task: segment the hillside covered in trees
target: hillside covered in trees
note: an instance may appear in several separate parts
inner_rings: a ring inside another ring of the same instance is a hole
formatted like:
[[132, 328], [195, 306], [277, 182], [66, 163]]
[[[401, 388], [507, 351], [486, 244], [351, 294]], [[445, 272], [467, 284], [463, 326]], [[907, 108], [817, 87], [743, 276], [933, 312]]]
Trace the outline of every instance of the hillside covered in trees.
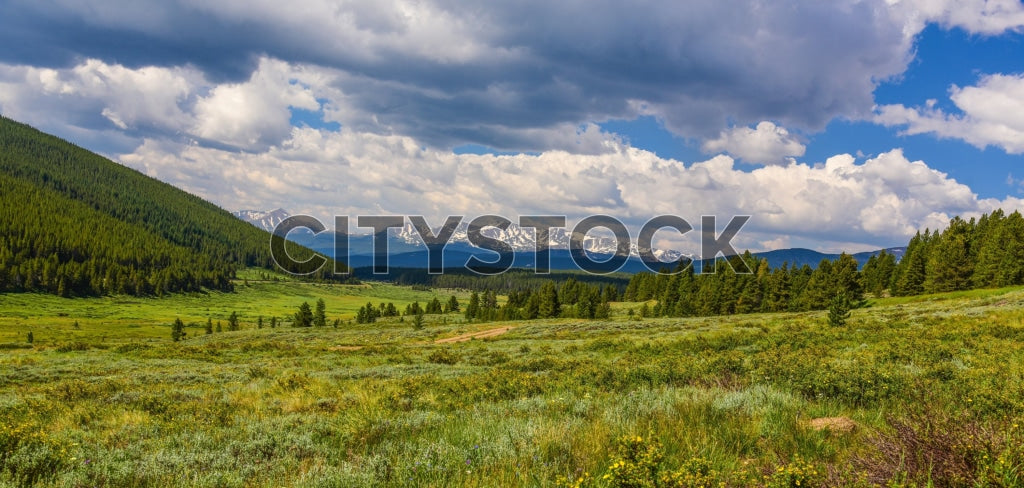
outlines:
[[[235, 217], [211, 203], [21, 123], [0, 116], [0, 292], [37, 291], [69, 296], [116, 294], [146, 295], [206, 289], [229, 290], [236, 269], [242, 267], [271, 268], [269, 234]], [[333, 265], [329, 264], [318, 278], [326, 278]]]
[[[748, 252], [742, 255], [716, 261], [714, 273], [695, 274], [689, 262], [680, 263], [674, 274], [639, 273], [631, 279], [624, 294], [627, 301], [658, 300], [651, 313], [657, 316], [701, 316], [743, 313], [818, 310], [827, 308], [838, 294], [856, 304], [867, 292], [879, 297], [885, 293], [901, 296], [1024, 284], [1024, 217], [1018, 212], [1007, 215], [1000, 209], [967, 222], [956, 216], [944, 231], [919, 233], [911, 239], [902, 260], [884, 251], [870, 257], [860, 271], [856, 258], [844, 253], [834, 260], [823, 259], [815, 269], [805, 265], [772, 268], [764, 258], [758, 259]], [[753, 271], [748, 274], [734, 271], [745, 267]]]

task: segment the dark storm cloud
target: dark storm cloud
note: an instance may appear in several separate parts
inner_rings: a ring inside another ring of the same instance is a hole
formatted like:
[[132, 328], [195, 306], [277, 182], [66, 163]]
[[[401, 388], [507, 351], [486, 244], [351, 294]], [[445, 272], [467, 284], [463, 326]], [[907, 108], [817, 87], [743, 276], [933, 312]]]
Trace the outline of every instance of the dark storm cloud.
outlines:
[[858, 117], [870, 114], [875, 83], [904, 70], [910, 46], [902, 31], [904, 23], [880, 2], [795, 2], [783, 4], [755, 1], [638, 2], [469, 2], [336, 4], [291, 2], [286, 8], [227, 0], [208, 5], [186, 1], [81, 3], [13, 0], [0, 7], [0, 62], [64, 68], [89, 57], [130, 67], [196, 65], [211, 82], [247, 80], [262, 56], [338, 70], [335, 87], [345, 94], [351, 109], [373, 115], [373, 124], [361, 118], [339, 121], [356, 129], [411, 135], [438, 147], [473, 142], [504, 149], [540, 150], [516, 134], [522, 130], [553, 128], [651, 113], [683, 137], [710, 137], [729, 124], [747, 124], [770, 119], [795, 128], [817, 130], [837, 116]]

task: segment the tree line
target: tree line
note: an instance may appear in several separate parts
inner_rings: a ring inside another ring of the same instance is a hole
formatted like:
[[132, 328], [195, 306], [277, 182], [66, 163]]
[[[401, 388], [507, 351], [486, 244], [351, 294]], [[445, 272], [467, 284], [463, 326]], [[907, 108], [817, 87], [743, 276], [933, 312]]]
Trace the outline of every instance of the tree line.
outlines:
[[889, 286], [892, 293], [899, 296], [1024, 284], [1024, 217], [1017, 211], [1007, 215], [1000, 209], [976, 219], [964, 220], [959, 217], [953, 219], [944, 231], [918, 233], [910, 240], [906, 252], [890, 277]]
[[[813, 269], [807, 265], [791, 268], [786, 262], [780, 267], [772, 269], [765, 258], [756, 258], [749, 252], [704, 264], [704, 273], [696, 274], [691, 262], [681, 261], [673, 273], [639, 273], [631, 279], [624, 294], [625, 301], [658, 301], [650, 310], [651, 316], [703, 316], [761, 312], [797, 311], [826, 309], [837, 294], [844, 294], [854, 301], [862, 299], [863, 289], [856, 259], [845, 253], [835, 260], [824, 259]], [[752, 273], [737, 273], [748, 268]]]
[[[624, 295], [626, 301], [658, 301], [649, 311], [653, 316], [703, 316], [742, 313], [837, 309], [835, 300], [848, 300], [854, 307], [863, 300], [865, 293], [881, 296], [886, 293], [901, 296], [1024, 284], [1024, 217], [1017, 211], [1007, 215], [1000, 209], [976, 219], [953, 218], [943, 231], [917, 233], [910, 241], [901, 260], [885, 251], [870, 257], [860, 271], [856, 259], [844, 253], [834, 260], [823, 259], [817, 267], [783, 265], [773, 270], [765, 259], [758, 259], [748, 252], [705, 264], [710, 272], [695, 274], [692, 263], [684, 261], [678, 264], [674, 274], [638, 273], [630, 280]], [[750, 269], [752, 273], [736, 273], [736, 269]]]

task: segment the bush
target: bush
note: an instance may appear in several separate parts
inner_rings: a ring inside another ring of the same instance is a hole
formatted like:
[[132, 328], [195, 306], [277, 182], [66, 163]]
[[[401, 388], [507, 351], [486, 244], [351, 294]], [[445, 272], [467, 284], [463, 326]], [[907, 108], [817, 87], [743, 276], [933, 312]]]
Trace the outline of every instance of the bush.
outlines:
[[673, 471], [665, 468], [662, 463], [664, 457], [662, 444], [650, 434], [645, 438], [641, 436], [623, 436], [617, 442], [616, 451], [616, 459], [609, 467], [603, 478], [611, 487], [632, 488], [707, 488], [714, 486], [724, 486], [724, 483], [718, 481], [718, 475], [709, 462], [701, 458], [690, 458], [678, 469]]
[[439, 364], [454, 365], [459, 361], [459, 357], [448, 349], [444, 348], [433, 351], [428, 357], [428, 361], [435, 364]]

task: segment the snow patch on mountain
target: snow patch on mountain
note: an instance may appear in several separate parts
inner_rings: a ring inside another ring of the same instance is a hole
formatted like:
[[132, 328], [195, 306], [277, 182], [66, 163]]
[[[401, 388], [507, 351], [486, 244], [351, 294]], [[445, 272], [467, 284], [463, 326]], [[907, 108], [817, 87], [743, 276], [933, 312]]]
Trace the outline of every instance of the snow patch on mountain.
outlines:
[[[516, 252], [534, 252], [536, 247], [535, 229], [525, 229], [514, 223], [504, 230], [494, 227], [486, 227], [480, 230], [482, 235], [505, 242]], [[614, 237], [588, 235], [583, 237], [583, 249], [589, 253], [612, 255], [617, 253], [617, 242]], [[391, 237], [407, 244], [418, 246], [424, 245], [417, 231], [411, 223], [406, 223], [403, 227], [392, 232]], [[563, 228], [554, 228], [549, 230], [548, 248], [567, 250], [570, 246], [571, 234]], [[653, 255], [663, 262], [674, 262], [683, 257], [692, 258], [694, 257], [675, 250], [665, 249], [653, 249]], [[468, 223], [463, 222], [456, 229], [448, 243], [470, 243], [468, 236]], [[640, 256], [635, 243], [630, 241], [630, 254], [634, 256]], [[434, 233], [440, 229], [432, 229]]]
[[268, 211], [250, 210], [241, 210], [233, 213], [234, 216], [253, 225], [271, 233], [282, 221], [291, 215], [286, 210], [280, 208]]

